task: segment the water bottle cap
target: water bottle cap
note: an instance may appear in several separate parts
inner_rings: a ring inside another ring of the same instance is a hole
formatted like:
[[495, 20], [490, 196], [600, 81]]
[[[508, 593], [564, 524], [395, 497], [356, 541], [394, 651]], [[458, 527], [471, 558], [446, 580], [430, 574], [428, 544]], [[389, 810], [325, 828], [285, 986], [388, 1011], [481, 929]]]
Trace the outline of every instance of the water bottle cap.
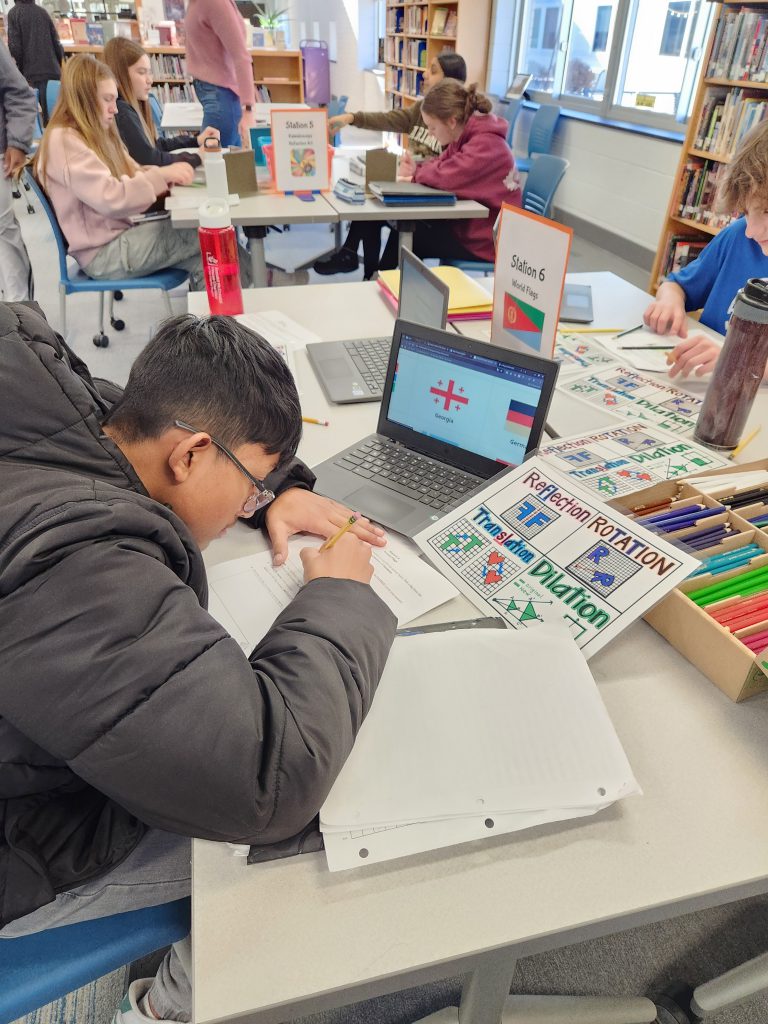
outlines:
[[225, 228], [231, 226], [230, 208], [229, 204], [226, 200], [218, 198], [211, 198], [202, 203], [199, 208], [199, 225], [203, 228]]
[[760, 278], [751, 278], [744, 287], [743, 292], [744, 298], [749, 302], [768, 307], [768, 281]]

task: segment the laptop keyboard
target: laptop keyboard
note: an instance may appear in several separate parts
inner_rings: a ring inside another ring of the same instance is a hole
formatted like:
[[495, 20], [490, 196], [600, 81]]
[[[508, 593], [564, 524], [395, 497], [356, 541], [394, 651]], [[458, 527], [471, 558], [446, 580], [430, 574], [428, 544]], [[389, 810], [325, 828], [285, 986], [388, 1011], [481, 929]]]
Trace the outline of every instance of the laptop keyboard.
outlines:
[[467, 493], [481, 482], [480, 478], [426, 458], [400, 445], [383, 442], [374, 439], [366, 441], [352, 451], [335, 460], [335, 464], [356, 474], [418, 501], [428, 507], [439, 510], [446, 510], [457, 505]]
[[392, 342], [391, 337], [381, 337], [345, 342], [344, 346], [352, 359], [365, 384], [374, 395], [382, 395]]

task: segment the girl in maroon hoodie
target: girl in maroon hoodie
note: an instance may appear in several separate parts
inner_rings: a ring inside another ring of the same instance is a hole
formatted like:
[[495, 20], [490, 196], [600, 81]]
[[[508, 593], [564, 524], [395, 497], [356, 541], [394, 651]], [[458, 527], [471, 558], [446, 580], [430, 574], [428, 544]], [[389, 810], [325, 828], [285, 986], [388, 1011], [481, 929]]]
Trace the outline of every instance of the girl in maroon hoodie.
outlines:
[[[474, 200], [489, 208], [488, 218], [426, 221], [418, 221], [415, 226], [413, 248], [418, 257], [494, 261], [493, 225], [503, 202], [521, 206], [521, 196], [513, 154], [506, 142], [507, 122], [502, 118], [492, 114], [490, 100], [478, 93], [476, 85], [464, 86], [454, 79], [446, 79], [428, 91], [422, 105], [422, 117], [427, 127], [443, 147], [441, 156], [417, 165], [408, 152], [401, 158], [398, 178], [454, 192], [458, 198]], [[398, 262], [398, 234], [393, 230], [380, 262], [380, 269], [395, 268]]]

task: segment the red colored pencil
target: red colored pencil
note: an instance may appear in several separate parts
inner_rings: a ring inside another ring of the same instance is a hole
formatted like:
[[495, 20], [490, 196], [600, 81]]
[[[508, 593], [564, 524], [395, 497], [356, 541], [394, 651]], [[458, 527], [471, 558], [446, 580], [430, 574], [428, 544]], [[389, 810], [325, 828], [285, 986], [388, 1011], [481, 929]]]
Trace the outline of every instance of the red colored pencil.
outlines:
[[768, 602], [759, 608], [754, 609], [737, 618], [720, 624], [731, 632], [735, 632], [741, 629], [755, 626], [764, 622], [768, 622]]
[[764, 607], [768, 607], [768, 592], [764, 591], [751, 597], [744, 598], [737, 604], [729, 606], [721, 609], [719, 608], [712, 610], [707, 609], [708, 613], [719, 622], [724, 624], [735, 618], [741, 618], [745, 614], [760, 610]]

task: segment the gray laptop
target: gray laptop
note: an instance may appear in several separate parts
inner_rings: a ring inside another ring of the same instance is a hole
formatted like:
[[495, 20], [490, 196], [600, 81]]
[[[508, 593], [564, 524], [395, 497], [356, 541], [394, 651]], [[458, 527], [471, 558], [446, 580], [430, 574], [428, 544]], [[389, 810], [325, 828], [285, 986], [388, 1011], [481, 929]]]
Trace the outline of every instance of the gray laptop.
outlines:
[[[392, 341], [391, 336], [307, 344], [307, 356], [329, 400], [341, 404], [381, 400]], [[407, 321], [441, 329], [445, 327], [448, 308], [449, 288], [410, 251], [403, 247], [398, 308], [398, 316]]]
[[538, 448], [559, 368], [554, 361], [501, 348], [460, 335], [398, 320], [395, 327], [376, 433], [365, 438], [314, 468], [317, 490], [410, 537], [461, 503], [472, 491], [508, 466], [517, 466]]

